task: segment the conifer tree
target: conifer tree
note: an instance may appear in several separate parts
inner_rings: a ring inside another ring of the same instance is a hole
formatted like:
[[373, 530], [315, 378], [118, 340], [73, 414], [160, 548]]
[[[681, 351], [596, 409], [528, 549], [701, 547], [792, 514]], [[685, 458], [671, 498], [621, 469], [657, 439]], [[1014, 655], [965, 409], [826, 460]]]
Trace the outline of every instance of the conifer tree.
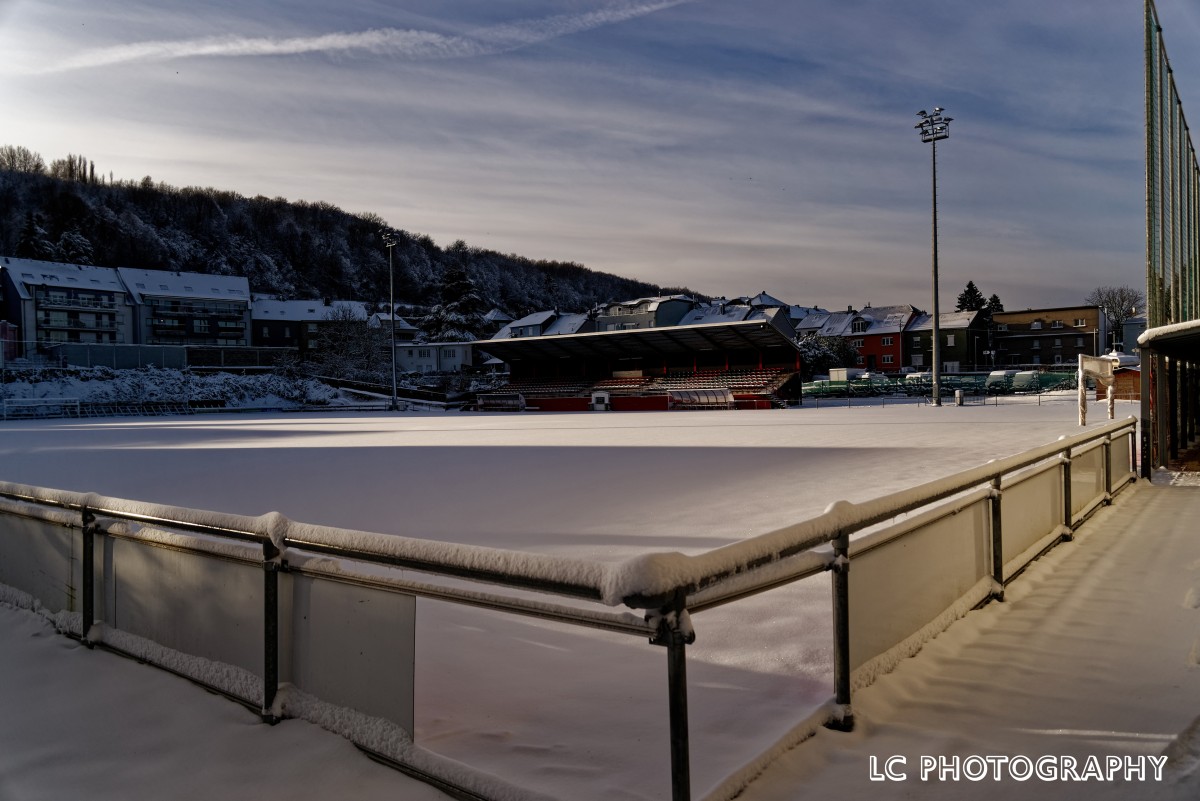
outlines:
[[956, 307], [956, 311], [976, 311], [984, 308], [987, 302], [984, 296], [976, 286], [973, 281], [968, 281], [964, 291], [958, 295]]

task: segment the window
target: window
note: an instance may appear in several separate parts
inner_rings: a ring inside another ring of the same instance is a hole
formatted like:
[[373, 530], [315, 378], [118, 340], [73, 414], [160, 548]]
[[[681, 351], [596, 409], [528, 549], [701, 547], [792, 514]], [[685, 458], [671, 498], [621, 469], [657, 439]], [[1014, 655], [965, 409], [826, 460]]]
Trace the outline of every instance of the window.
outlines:
[[1006, 323], [996, 323], [996, 331], [1007, 331], [1008, 327]]
[[893, 337], [888, 336], [886, 337], [882, 337], [881, 344], [884, 346], [893, 346]]
[[852, 347], [857, 348], [862, 348], [864, 345], [864, 340], [861, 338], [856, 338], [851, 341]]
[[1057, 364], [1062, 364], [1063, 362], [1063, 357], [1060, 355], [1055, 355], [1054, 359], [1054, 363]]
[[1043, 324], [1041, 320], [1036, 320], [1030, 323], [1030, 330], [1040, 330], [1043, 328]]
[[912, 343], [913, 347], [921, 347], [921, 338], [918, 334], [918, 336], [913, 336]]
[[949, 347], [953, 347], [955, 344], [955, 334], [947, 334], [946, 337], [946, 345]]
[[447, 349], [443, 351], [443, 356], [446, 358], [456, 358], [456, 349]]
[[1053, 346], [1056, 348], [1061, 348], [1062, 346], [1062, 342], [1061, 338], [1055, 338], [1054, 341]]
[[852, 324], [852, 333], [863, 333], [868, 329], [870, 324], [869, 321], [862, 319], [855, 319]]
[[1075, 337], [1075, 347], [1084, 347], [1084, 337]]
[[889, 354], [882, 355], [882, 363], [886, 365], [890, 365], [894, 363], [894, 359], [893, 355]]
[[856, 357], [856, 365], [860, 365], [864, 364], [865, 360], [863, 356], [861, 354]]
[[269, 337], [269, 328], [266, 326], [262, 326], [261, 331], [261, 335], [264, 339]]
[[1059, 329], [1063, 328], [1063, 321], [1059, 320], [1053, 320], [1051, 327], [1055, 329]]
[[291, 333], [290, 326], [285, 326], [284, 331], [284, 337], [287, 338], [291, 338], [292, 334]]
[[418, 349], [418, 358], [429, 358], [431, 354], [430, 349]]
[[1032, 350], [1038, 350], [1041, 348], [1041, 344], [1040, 340], [1033, 340], [1030, 346]]
[[1074, 326], [1082, 328], [1082, 327], [1086, 327], [1086, 320], [1083, 318], [1076, 318], [1074, 321]]
[[314, 322], [306, 323], [306, 329], [308, 333], [313, 334], [318, 332], [318, 324]]
[[207, 333], [209, 330], [209, 321], [206, 319], [198, 319], [193, 321], [193, 325], [195, 333]]
[[1036, 354], [1031, 357], [1031, 364], [1036, 365], [1041, 364], [1040, 357]]
[[911, 357], [912, 367], [919, 367], [923, 366], [923, 354], [913, 354]]

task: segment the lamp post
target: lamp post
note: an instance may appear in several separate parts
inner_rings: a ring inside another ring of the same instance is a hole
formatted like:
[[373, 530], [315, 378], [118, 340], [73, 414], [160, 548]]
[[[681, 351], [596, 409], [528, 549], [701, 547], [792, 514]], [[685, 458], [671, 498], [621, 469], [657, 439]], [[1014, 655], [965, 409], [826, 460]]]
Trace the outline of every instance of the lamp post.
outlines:
[[933, 405], [941, 407], [940, 322], [938, 279], [938, 236], [936, 142], [948, 137], [948, 124], [953, 118], [942, 117], [943, 107], [935, 107], [932, 113], [928, 113], [924, 110], [917, 112], [922, 121], [914, 127], [919, 130], [922, 143], [931, 143], [932, 149], [932, 283], [933, 287], [932, 318], [932, 381]]
[[393, 248], [398, 242], [396, 235], [389, 231], [382, 234], [384, 243], [388, 251], [389, 271], [389, 306], [391, 370], [392, 390], [389, 410], [398, 411], [395, 324], [394, 281], [393, 258]]

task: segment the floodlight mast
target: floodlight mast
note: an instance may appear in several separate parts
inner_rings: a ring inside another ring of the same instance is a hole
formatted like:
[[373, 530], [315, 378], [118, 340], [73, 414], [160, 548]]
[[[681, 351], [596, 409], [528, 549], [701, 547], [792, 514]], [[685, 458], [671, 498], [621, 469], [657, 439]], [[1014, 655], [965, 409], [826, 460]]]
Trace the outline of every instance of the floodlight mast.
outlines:
[[922, 120], [914, 127], [919, 130], [922, 143], [931, 143], [932, 151], [932, 285], [933, 289], [932, 306], [932, 349], [931, 356], [932, 402], [934, 406], [941, 406], [941, 377], [940, 314], [938, 268], [937, 172], [936, 151], [936, 141], [948, 138], [948, 125], [952, 118], [942, 116], [943, 107], [935, 107], [932, 113], [922, 110], [917, 113]]
[[398, 238], [394, 232], [389, 231], [382, 233], [382, 239], [388, 251], [389, 271], [389, 309], [391, 372], [392, 389], [389, 410], [398, 411], [398, 394], [396, 354], [395, 319], [394, 284], [393, 257], [393, 249], [398, 243]]

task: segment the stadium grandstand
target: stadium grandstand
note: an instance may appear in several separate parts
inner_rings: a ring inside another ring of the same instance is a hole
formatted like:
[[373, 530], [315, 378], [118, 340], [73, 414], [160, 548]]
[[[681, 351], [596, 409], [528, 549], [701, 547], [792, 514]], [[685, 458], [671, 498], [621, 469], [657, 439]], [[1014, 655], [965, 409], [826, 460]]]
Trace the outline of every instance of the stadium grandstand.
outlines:
[[764, 293], [756, 297], [701, 302], [682, 295], [640, 299], [603, 305], [586, 314], [535, 313], [505, 326], [493, 339], [473, 343], [477, 348], [509, 365], [510, 382], [495, 391], [479, 395], [479, 410], [583, 411], [588, 410], [663, 410], [679, 408], [774, 408], [799, 400], [801, 355], [796, 339], [792, 308]]

